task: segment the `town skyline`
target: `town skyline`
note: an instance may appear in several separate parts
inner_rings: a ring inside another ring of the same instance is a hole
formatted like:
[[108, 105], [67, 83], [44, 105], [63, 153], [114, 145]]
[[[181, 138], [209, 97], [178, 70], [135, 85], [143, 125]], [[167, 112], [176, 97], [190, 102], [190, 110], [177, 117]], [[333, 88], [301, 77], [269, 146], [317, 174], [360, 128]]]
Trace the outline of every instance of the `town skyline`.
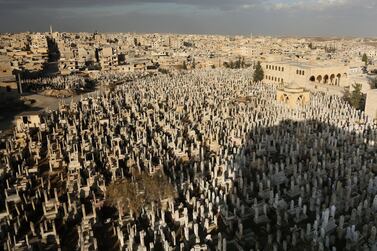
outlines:
[[313, 0], [304, 2], [293, 0], [252, 1], [238, 0], [230, 2], [224, 1], [168, 1], [164, 0], [126, 1], [115, 0], [104, 3], [97, 1], [46, 1], [42, 0], [30, 1], [20, 0], [16, 1], [2, 0], [0, 4], [0, 20], [3, 24], [0, 28], [0, 32], [21, 32], [25, 31], [38, 32], [45, 31], [49, 24], [53, 25], [57, 30], [65, 32], [111, 32], [164, 33], [202, 34], [235, 35], [247, 35], [251, 33], [258, 35], [289, 36], [300, 36], [377, 37], [377, 33], [370, 29], [375, 22], [376, 3], [369, 0], [363, 0], [356, 3], [348, 0]]

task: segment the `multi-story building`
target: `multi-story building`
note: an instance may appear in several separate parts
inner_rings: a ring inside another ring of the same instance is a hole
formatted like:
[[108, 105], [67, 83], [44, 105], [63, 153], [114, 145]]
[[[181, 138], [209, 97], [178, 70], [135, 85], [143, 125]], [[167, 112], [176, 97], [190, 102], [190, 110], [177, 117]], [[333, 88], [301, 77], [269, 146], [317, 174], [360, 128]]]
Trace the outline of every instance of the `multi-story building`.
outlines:
[[343, 64], [337, 63], [326, 64], [325, 62], [319, 63], [302, 62], [282, 61], [273, 61], [271, 62], [263, 62], [262, 65], [265, 75], [265, 80], [276, 83], [292, 83], [290, 82], [304, 83], [308, 82], [332, 85], [339, 86], [348, 84], [347, 79], [349, 70], [349, 66]]
[[115, 49], [111, 47], [103, 47], [99, 49], [97, 49], [97, 59], [100, 65], [102, 70], [107, 71], [107, 70], [111, 70], [118, 65], [118, 56]]

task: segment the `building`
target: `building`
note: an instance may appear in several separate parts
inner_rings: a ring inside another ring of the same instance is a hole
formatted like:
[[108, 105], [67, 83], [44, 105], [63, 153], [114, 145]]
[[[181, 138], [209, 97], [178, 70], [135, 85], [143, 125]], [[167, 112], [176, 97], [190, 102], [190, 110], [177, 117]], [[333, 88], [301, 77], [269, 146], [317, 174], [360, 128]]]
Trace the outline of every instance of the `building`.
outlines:
[[325, 84], [338, 86], [342, 86], [347, 85], [347, 80], [349, 69], [350, 67], [339, 64], [332, 63], [331, 65], [323, 63], [324, 64], [308, 63], [297, 62], [287, 61], [278, 61], [274, 62], [267, 62], [261, 63], [265, 74], [265, 80], [270, 82], [279, 83], [285, 83], [296, 82], [305, 83], [307, 82]]
[[38, 54], [47, 54], [48, 52], [48, 47], [47, 38], [45, 34], [37, 33], [33, 34], [30, 34], [28, 39], [29, 43], [29, 47], [31, 52]]
[[102, 70], [107, 71], [107, 70], [111, 70], [115, 67], [118, 66], [118, 56], [116, 52], [116, 50], [111, 47], [104, 47], [97, 50], [98, 61], [100, 65]]
[[278, 88], [276, 94], [276, 100], [281, 102], [285, 104], [290, 108], [295, 108], [299, 106], [302, 106], [306, 104], [310, 101], [310, 95], [309, 91], [305, 90], [305, 89], [294, 84], [291, 84], [283, 88]]
[[14, 93], [18, 93], [17, 88], [17, 84], [15, 78], [13, 74], [13, 71], [11, 63], [8, 57], [6, 56], [0, 56], [0, 93], [8, 93], [6, 94]]

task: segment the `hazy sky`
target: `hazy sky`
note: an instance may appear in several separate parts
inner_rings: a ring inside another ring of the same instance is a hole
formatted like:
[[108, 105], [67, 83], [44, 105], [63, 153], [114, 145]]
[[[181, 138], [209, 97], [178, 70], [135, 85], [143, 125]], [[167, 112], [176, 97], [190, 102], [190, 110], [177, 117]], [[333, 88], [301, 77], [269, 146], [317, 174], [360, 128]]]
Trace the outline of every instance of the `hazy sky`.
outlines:
[[50, 23], [57, 31], [120, 32], [168, 32], [191, 33], [243, 34], [284, 35], [323, 36], [377, 36], [377, 0], [0, 0], [0, 32], [41, 31], [48, 31]]

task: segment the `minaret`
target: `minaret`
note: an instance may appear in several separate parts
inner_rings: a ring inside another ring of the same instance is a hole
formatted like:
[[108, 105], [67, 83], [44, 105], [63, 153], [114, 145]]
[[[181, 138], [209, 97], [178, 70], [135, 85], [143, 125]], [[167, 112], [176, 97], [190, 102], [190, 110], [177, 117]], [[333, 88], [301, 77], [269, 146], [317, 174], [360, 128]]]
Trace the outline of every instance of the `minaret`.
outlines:
[[51, 36], [53, 32], [52, 25], [50, 25], [50, 34]]

